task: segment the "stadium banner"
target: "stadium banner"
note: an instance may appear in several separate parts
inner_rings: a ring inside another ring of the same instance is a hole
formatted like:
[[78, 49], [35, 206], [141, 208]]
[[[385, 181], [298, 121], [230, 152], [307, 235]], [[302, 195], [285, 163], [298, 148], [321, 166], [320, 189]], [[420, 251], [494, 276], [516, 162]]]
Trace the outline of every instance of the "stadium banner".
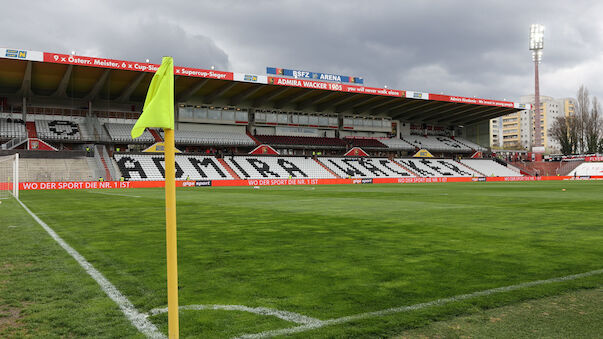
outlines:
[[4, 58], [21, 60], [38, 61], [43, 61], [43, 52], [25, 50], [5, 48], [0, 48], [0, 57]]
[[[396, 183], [400, 184], [413, 183], [435, 183], [458, 182], [507, 182], [530, 181], [551, 181], [574, 180], [603, 180], [603, 176], [582, 176], [578, 177], [568, 176], [543, 176], [539, 177], [519, 176], [509, 177], [416, 177], [388, 178], [312, 179], [305, 178], [301, 179], [258, 179], [236, 180], [200, 180], [176, 181], [176, 187], [203, 187], [234, 186], [273, 186], [296, 185], [325, 185], [348, 184], [377, 184]], [[153, 188], [164, 187], [164, 181], [84, 181], [80, 182], [19, 182], [19, 190], [61, 190], [84, 189], [114, 189], [137, 188]]]
[[[454, 96], [442, 95], [434, 94], [429, 94], [429, 99], [431, 100], [451, 102], [473, 104], [491, 106], [505, 107], [512, 108], [516, 108], [516, 103], [512, 102], [495, 100], [477, 98], [473, 98]], [[526, 109], [530, 109], [526, 106], [531, 106], [525, 103]]]
[[585, 156], [585, 161], [588, 162], [603, 162], [603, 156], [587, 156], [586, 158]]
[[[152, 73], [156, 72], [160, 65], [151, 63], [126, 61], [111, 59], [74, 55], [53, 53], [43, 52], [43, 62], [95, 67], [106, 68], [121, 70], [139, 71]], [[178, 75], [225, 80], [233, 80], [233, 73], [213, 70], [198, 69], [187, 67], [174, 66], [174, 75]]]
[[327, 73], [313, 72], [280, 68], [270, 67], [266, 67], [266, 74], [279, 75], [296, 78], [297, 79], [304, 79], [326, 81], [330, 81], [344, 83], [364, 84], [363, 78], [357, 77], [339, 75]]
[[233, 73], [233, 80], [238, 81], [256, 83], [267, 84], [268, 82], [268, 77], [264, 75], [260, 75], [241, 73], [235, 73], [237, 72]]
[[268, 84], [315, 89], [329, 90], [333, 91], [368, 94], [397, 97], [402, 97], [405, 95], [405, 91], [359, 86], [354, 86], [337, 83], [324, 82], [320, 81], [304, 80], [294, 79], [290, 78], [274, 77], [268, 76]]

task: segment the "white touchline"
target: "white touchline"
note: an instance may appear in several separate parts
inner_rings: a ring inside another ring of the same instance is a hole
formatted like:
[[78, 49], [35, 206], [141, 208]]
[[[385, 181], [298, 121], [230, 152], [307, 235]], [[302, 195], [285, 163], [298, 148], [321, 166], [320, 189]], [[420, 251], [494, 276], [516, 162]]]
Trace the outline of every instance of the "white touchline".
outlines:
[[[179, 307], [179, 310], [218, 310], [237, 311], [248, 312], [261, 315], [272, 316], [279, 318], [283, 320], [300, 324], [313, 324], [322, 322], [318, 319], [302, 315], [294, 312], [284, 311], [262, 307], [250, 307], [242, 305], [184, 305]], [[168, 308], [157, 308], [148, 312], [149, 316], [153, 316], [159, 314], [168, 312]]]
[[70, 254], [91, 277], [98, 283], [101, 288], [119, 307], [124, 314], [137, 329], [143, 334], [150, 338], [167, 338], [164, 334], [159, 331], [157, 327], [148, 320], [146, 315], [138, 311], [130, 301], [110, 282], [81, 255], [75, 249], [70, 246], [44, 222], [33, 213], [24, 203], [17, 199], [18, 202], [43, 229], [64, 249]]
[[237, 339], [247, 339], [266, 338], [281, 335], [285, 335], [303, 332], [319, 328], [326, 326], [350, 322], [369, 318], [378, 317], [390, 314], [406, 312], [446, 304], [452, 302], [509, 291], [535, 286], [578, 279], [580, 278], [603, 274], [603, 269], [583, 273], [561, 277], [535, 281], [491, 289], [445, 298], [439, 299], [429, 302], [406, 306], [397, 307], [371, 312], [364, 313], [326, 320], [285, 329], [273, 330], [252, 334], [247, 334], [237, 337]]
[[126, 197], [141, 198], [141, 196], [137, 196], [121, 194], [113, 193], [102, 192], [92, 191], [87, 191], [88, 193], [97, 194], [109, 195], [120, 196]]

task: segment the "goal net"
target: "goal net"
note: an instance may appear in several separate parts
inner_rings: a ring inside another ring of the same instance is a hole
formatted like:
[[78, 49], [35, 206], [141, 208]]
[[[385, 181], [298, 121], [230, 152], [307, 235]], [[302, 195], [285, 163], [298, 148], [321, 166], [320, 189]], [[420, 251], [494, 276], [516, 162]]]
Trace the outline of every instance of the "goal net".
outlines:
[[0, 199], [6, 199], [12, 196], [18, 198], [19, 190], [19, 181], [18, 179], [19, 175], [18, 156], [18, 152], [17, 154], [6, 156], [0, 156]]

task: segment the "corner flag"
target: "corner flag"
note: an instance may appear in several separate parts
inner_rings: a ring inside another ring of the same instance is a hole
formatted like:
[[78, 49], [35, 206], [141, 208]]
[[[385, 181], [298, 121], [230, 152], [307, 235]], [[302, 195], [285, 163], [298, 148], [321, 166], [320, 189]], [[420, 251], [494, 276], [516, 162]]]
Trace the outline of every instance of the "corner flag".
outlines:
[[173, 61], [173, 57], [163, 57], [162, 64], [156, 72], [151, 81], [144, 105], [142, 113], [131, 131], [132, 138], [136, 138], [142, 135], [146, 127], [154, 127], [172, 129], [174, 128], [174, 88]]
[[166, 221], [167, 281], [168, 311], [168, 323], [169, 339], [179, 339], [178, 300], [177, 242], [175, 172], [174, 112], [174, 88], [173, 59], [169, 57], [164, 57], [161, 65], [151, 81], [141, 116], [136, 123], [131, 132], [133, 138], [139, 137], [147, 127], [158, 127], [163, 128], [165, 145], [164, 149], [165, 161], [165, 187]]

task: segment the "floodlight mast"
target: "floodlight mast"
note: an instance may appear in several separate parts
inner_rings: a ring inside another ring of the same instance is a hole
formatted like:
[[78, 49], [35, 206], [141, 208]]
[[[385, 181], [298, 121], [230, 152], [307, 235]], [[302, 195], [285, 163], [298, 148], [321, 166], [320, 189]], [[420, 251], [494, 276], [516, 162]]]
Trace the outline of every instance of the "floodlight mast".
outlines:
[[534, 99], [535, 103], [534, 128], [535, 128], [533, 144], [534, 147], [542, 147], [541, 128], [541, 113], [540, 104], [539, 81], [539, 64], [542, 59], [542, 53], [544, 46], [544, 26], [540, 24], [532, 24], [530, 27], [530, 33], [529, 48], [532, 52], [532, 57], [535, 67], [535, 97]]

